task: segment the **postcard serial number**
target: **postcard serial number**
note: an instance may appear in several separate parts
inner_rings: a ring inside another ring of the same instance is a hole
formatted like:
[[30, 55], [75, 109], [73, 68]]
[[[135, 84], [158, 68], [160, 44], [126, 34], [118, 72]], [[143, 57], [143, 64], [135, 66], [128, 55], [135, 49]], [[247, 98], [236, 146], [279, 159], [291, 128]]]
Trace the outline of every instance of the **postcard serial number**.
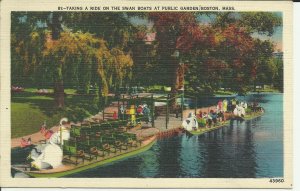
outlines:
[[276, 179], [273, 178], [268, 181], [271, 183], [284, 183], [284, 179], [278, 179], [274, 178]]

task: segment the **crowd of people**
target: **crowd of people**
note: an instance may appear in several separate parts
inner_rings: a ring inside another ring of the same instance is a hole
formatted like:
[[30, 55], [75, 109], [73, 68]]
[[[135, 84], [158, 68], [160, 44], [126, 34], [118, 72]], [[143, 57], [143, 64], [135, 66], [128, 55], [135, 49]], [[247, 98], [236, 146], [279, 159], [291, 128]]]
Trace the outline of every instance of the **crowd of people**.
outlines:
[[208, 112], [204, 112], [200, 111], [196, 116], [198, 123], [200, 127], [207, 127], [209, 128], [216, 125], [220, 123], [224, 123], [226, 120], [226, 113], [232, 114], [236, 117], [241, 117], [241, 118], [245, 116], [248, 107], [248, 103], [245, 101], [240, 101], [236, 99], [229, 100], [225, 99], [223, 100], [219, 100], [216, 106], [216, 109], [212, 109]]
[[152, 121], [150, 108], [149, 108], [147, 104], [141, 104], [136, 107], [135, 105], [131, 105], [130, 108], [126, 109], [122, 104], [119, 109], [119, 114], [118, 118], [124, 120], [124, 116], [126, 120], [129, 116], [132, 124], [134, 125], [137, 123], [137, 119], [142, 118], [140, 117], [145, 117], [146, 119], [146, 123], [150, 122]]

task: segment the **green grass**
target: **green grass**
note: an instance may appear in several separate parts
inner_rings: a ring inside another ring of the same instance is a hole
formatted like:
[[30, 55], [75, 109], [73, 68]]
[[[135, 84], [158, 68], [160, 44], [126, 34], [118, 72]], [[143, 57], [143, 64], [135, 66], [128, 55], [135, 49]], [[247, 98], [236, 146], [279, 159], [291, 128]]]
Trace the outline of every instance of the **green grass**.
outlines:
[[[58, 124], [60, 119], [63, 117], [66, 117], [66, 113], [64, 110], [60, 109], [54, 107], [54, 100], [53, 95], [38, 95], [36, 92], [36, 88], [26, 88], [24, 92], [14, 93], [12, 94], [11, 105], [12, 109], [11, 112], [11, 137], [14, 138], [31, 134], [39, 131], [40, 126], [46, 121], [48, 128]], [[65, 98], [65, 105], [72, 110], [75, 108], [82, 108], [90, 114], [94, 114], [98, 112], [93, 103], [93, 96], [77, 95], [71, 94], [76, 91], [68, 88], [65, 92], [70, 93]]]
[[[64, 92], [67, 94], [76, 94], [76, 90], [74, 89], [64, 89]], [[26, 87], [25, 92], [36, 93], [37, 92], [37, 88], [27, 88]], [[49, 93], [53, 93], [53, 89], [49, 89], [45, 88]]]
[[57, 114], [52, 116], [48, 116], [45, 114], [37, 107], [32, 106], [30, 103], [12, 103], [11, 105], [12, 109], [11, 122], [12, 122], [11, 129], [11, 137], [14, 138], [22, 136], [31, 134], [39, 131], [40, 127], [43, 123], [45, 121], [46, 121], [48, 126], [52, 126], [58, 124], [60, 118], [59, 114]]
[[213, 94], [218, 95], [231, 95], [236, 94], [234, 92], [227, 90], [218, 90]]
[[265, 89], [257, 89], [258, 92], [267, 92], [273, 93], [277, 93], [281, 92], [277, 89], [267, 86], [265, 87], [263, 88]]
[[170, 91], [167, 91], [168, 88], [172, 88], [168, 86], [158, 85], [152, 85], [154, 86], [150, 86], [146, 87], [146, 92], [155, 93], [167, 93]]

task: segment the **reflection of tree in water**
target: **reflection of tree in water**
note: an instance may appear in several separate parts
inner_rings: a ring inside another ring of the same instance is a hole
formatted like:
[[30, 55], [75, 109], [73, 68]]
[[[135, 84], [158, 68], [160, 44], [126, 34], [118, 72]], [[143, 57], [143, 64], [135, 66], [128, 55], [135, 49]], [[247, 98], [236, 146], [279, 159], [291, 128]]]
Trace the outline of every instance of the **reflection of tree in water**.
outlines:
[[158, 173], [159, 161], [158, 163], [157, 154], [159, 152], [159, 148], [158, 144], [155, 144], [151, 149], [146, 152], [142, 153], [140, 157], [141, 158], [143, 162], [139, 164], [139, 170], [142, 178], [143, 177], [156, 177]]
[[[256, 163], [256, 156], [251, 129], [251, 124], [247, 122], [247, 125], [243, 124], [239, 124], [239, 126], [235, 126], [235, 124], [231, 124], [231, 126], [210, 133], [206, 136], [202, 136], [201, 142], [204, 142], [202, 150], [205, 150], [205, 161], [201, 168], [201, 176], [204, 177], [214, 178], [229, 177], [255, 177], [256, 173], [257, 164]], [[232, 135], [228, 137], [228, 133]]]
[[205, 162], [202, 167], [203, 168], [201, 173], [203, 177], [215, 178], [218, 177], [224, 177], [224, 176], [226, 172], [227, 171], [223, 170], [225, 168], [224, 163], [224, 156], [225, 158], [224, 151], [222, 141], [220, 140], [220, 136], [217, 135], [221, 133], [218, 131], [219, 130], [208, 133], [202, 141], [204, 141], [204, 146], [206, 151], [205, 158]]
[[256, 176], [256, 170], [257, 166], [256, 161], [256, 154], [255, 147], [253, 141], [253, 134], [251, 130], [251, 123], [246, 123], [245, 128], [241, 128], [242, 132], [243, 130], [244, 136], [241, 135], [242, 139], [240, 139], [241, 143], [237, 143], [236, 162], [236, 177], [244, 177], [251, 178]]
[[184, 177], [198, 177], [202, 174], [200, 173], [199, 172], [199, 168], [204, 161], [202, 155], [201, 149], [198, 149], [202, 147], [197, 145], [199, 145], [199, 137], [197, 136], [182, 136], [181, 141], [182, 147], [180, 153], [181, 169], [183, 174], [181, 175]]
[[169, 177], [169, 178], [173, 177], [177, 177], [181, 175], [182, 175], [179, 158], [178, 157], [180, 154], [181, 146], [180, 137], [176, 136], [177, 137], [173, 137], [159, 141], [159, 147], [160, 151], [158, 153], [158, 157], [157, 155], [159, 165], [158, 167], [158, 171], [159, 177]]

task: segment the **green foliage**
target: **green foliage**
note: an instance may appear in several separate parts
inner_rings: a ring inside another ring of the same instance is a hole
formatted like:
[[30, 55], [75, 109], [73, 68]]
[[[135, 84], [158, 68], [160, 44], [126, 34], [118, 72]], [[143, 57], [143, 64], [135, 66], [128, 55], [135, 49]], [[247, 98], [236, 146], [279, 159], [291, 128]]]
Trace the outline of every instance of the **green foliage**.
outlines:
[[[282, 87], [279, 76], [283, 76], [279, 64], [272, 61], [273, 43], [267, 40], [259, 40], [254, 37], [258, 34], [265, 34], [270, 36], [274, 33], [274, 29], [282, 24], [280, 13], [269, 12], [217, 13], [206, 13], [210, 16], [215, 15], [212, 25], [203, 25], [196, 20], [199, 13], [101, 13], [61, 13], [65, 31], [61, 33], [58, 40], [52, 41], [51, 33], [44, 28], [38, 27], [37, 21], [46, 22], [51, 26], [47, 19], [50, 13], [31, 13], [19, 12], [12, 14], [12, 81], [15, 85], [33, 86], [44, 88], [52, 87], [56, 81], [60, 81], [63, 88], [76, 88], [80, 93], [89, 94], [91, 88], [97, 87], [97, 97], [94, 102], [102, 102], [109, 92], [118, 92], [119, 87], [138, 85], [145, 86], [159, 84], [175, 87], [175, 82], [178, 74], [177, 70], [180, 62], [186, 63], [185, 80], [196, 91], [204, 91], [210, 94], [223, 87], [239, 92], [248, 91], [248, 87], [257, 83], [276, 83], [275, 87]], [[136, 25], [129, 19], [139, 17], [153, 23], [153, 27], [148, 27], [144, 24]], [[145, 43], [145, 34], [156, 32], [156, 40], [150, 43]], [[179, 50], [179, 58], [174, 58], [174, 50]]]
[[[41, 52], [43, 51], [44, 47], [44, 41], [45, 33], [42, 31], [37, 29], [33, 29], [25, 23], [20, 23], [18, 19], [12, 28], [11, 45], [12, 73], [15, 75], [12, 75], [12, 83], [19, 85], [29, 85], [27, 86], [35, 85], [40, 87], [42, 83], [48, 84], [46, 83], [47, 79], [45, 79], [47, 75], [43, 76], [41, 72], [42, 68], [41, 62], [42, 58]], [[13, 17], [15, 21], [18, 18]], [[36, 82], [35, 79], [40, 79]], [[25, 83], [27, 80], [27, 84]]]
[[92, 115], [89, 112], [83, 108], [79, 107], [66, 107], [63, 112], [65, 117], [67, 117], [69, 121], [75, 122], [75, 123], [83, 121], [84, 119]]
[[254, 33], [252, 32], [264, 33], [270, 36], [274, 33], [274, 29], [279, 26], [282, 25], [282, 19], [277, 15], [281, 13], [261, 12], [249, 12], [245, 13], [241, 13], [240, 24], [241, 27], [245, 27], [249, 32]]
[[283, 69], [284, 71], [283, 59], [279, 58], [273, 58], [271, 61], [274, 66], [273, 65], [274, 69], [276, 66], [276, 71], [273, 79], [273, 83], [274, 87], [280, 91], [281, 92], [283, 92], [284, 88], [283, 80], [284, 78]]
[[247, 30], [247, 32], [251, 33], [255, 33], [266, 34], [270, 36], [274, 33], [274, 29], [282, 25], [281, 13], [271, 12], [243, 12], [239, 13], [233, 12], [226, 12], [222, 13], [216, 13], [216, 18], [214, 23], [213, 24], [214, 27], [220, 27], [224, 28], [229, 26], [233, 24], [237, 24], [238, 26]]

